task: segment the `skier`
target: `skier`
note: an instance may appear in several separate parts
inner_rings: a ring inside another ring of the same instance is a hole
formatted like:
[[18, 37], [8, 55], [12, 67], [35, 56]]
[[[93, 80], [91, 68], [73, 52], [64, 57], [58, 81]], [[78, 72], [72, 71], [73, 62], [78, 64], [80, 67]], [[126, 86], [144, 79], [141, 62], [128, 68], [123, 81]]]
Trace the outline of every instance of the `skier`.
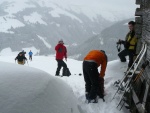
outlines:
[[125, 48], [125, 49], [121, 51], [118, 55], [121, 61], [122, 62], [126, 62], [126, 60], [125, 56], [129, 56], [129, 58], [128, 69], [127, 70], [132, 66], [133, 62], [133, 59], [135, 55], [136, 51], [137, 39], [135, 35], [135, 29], [134, 31], [135, 27], [134, 29], [135, 25], [135, 22], [133, 21], [131, 21], [128, 23], [129, 31], [130, 29], [129, 33], [127, 33], [125, 40], [126, 41], [119, 39], [120, 40], [116, 43], [119, 44], [123, 44]]
[[19, 53], [23, 53], [22, 54], [24, 57], [26, 53], [23, 49], [22, 52]]
[[[83, 64], [83, 72], [85, 83], [85, 93], [86, 99], [87, 99], [89, 103], [96, 103], [98, 102], [97, 97], [97, 95], [101, 98], [105, 97], [104, 96], [104, 80], [105, 72], [107, 64], [107, 55], [106, 55], [104, 50], [93, 50], [89, 52], [84, 59]], [[101, 64], [101, 70], [99, 74], [98, 69], [98, 68]]]
[[25, 63], [25, 59], [27, 62], [27, 59], [21, 51], [15, 59], [15, 61], [18, 60], [18, 64], [24, 65]]
[[61, 68], [63, 67], [63, 72], [62, 76], [65, 76], [64, 73], [65, 75], [65, 71], [69, 68], [67, 68], [67, 65], [63, 60], [64, 57], [67, 62], [67, 50], [65, 46], [64, 47], [64, 43], [62, 39], [61, 38], [55, 48], [56, 54], [56, 60], [58, 64], [58, 65], [55, 76], [59, 76]]
[[29, 60], [32, 61], [32, 58], [33, 52], [30, 50], [29, 54], [28, 52], [29, 56]]
[[[21, 54], [25, 57], [26, 52], [23, 50], [18, 54], [22, 53]], [[25, 60], [23, 60], [23, 61], [25, 65]]]

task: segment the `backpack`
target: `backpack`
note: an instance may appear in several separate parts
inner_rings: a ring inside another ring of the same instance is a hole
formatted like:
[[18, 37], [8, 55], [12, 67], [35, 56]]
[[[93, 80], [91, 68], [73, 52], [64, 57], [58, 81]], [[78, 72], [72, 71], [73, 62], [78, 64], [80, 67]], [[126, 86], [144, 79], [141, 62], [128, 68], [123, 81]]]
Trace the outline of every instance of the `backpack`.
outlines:
[[68, 76], [68, 78], [71, 74], [69, 68], [64, 68], [63, 71], [62, 76]]

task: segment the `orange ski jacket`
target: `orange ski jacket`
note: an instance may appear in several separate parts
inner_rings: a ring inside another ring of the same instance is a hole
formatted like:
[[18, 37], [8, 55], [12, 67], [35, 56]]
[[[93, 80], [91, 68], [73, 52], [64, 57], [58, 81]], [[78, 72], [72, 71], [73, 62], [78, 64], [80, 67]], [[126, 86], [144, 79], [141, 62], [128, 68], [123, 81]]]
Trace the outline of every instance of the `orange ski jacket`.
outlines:
[[105, 76], [105, 72], [107, 64], [107, 57], [102, 51], [98, 50], [93, 50], [89, 52], [84, 59], [84, 61], [92, 61], [96, 63], [97, 63], [97, 67], [99, 67], [101, 65], [100, 77], [104, 77]]

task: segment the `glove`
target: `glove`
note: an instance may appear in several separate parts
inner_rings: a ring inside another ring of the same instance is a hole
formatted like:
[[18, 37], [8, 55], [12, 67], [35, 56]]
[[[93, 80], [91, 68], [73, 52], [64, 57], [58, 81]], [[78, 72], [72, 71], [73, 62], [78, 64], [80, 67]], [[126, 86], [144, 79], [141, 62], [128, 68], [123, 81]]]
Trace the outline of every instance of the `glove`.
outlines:
[[117, 44], [121, 44], [122, 42], [122, 40], [120, 38], [117, 43]]

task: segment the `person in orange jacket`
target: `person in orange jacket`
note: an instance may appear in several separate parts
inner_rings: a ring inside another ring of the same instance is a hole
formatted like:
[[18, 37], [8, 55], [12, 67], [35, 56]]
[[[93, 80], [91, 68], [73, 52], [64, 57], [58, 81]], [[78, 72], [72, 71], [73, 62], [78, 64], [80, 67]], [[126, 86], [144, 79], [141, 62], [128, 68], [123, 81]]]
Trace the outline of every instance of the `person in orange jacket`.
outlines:
[[[85, 90], [86, 94], [85, 92], [86, 99], [87, 99], [89, 103], [95, 103], [99, 102], [97, 100], [97, 95], [101, 98], [103, 98], [104, 94], [103, 96], [104, 90], [104, 80], [105, 72], [107, 64], [107, 55], [106, 55], [104, 50], [93, 50], [89, 52], [84, 59], [83, 64], [83, 72], [85, 83]], [[98, 68], [101, 64], [101, 70], [99, 74], [98, 69]]]

